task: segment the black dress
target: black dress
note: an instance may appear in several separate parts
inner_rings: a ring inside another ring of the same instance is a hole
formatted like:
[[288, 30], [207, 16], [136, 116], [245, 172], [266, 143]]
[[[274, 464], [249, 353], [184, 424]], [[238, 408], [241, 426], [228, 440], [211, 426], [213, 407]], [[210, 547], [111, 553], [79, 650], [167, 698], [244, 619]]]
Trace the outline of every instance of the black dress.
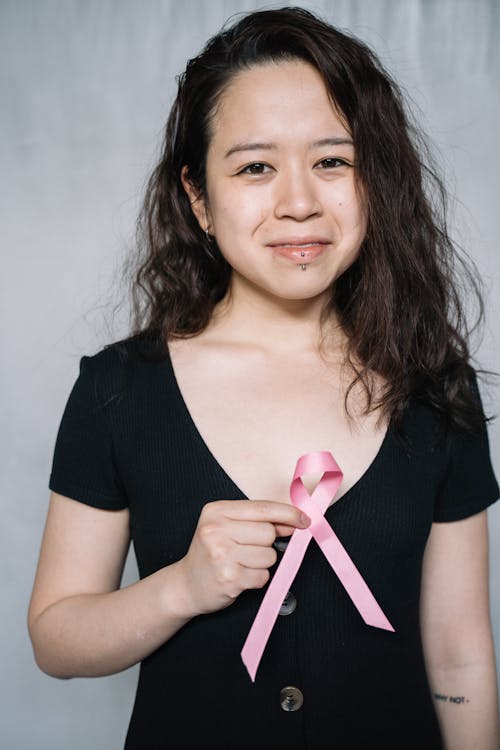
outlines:
[[[499, 489], [492, 469], [486, 428], [478, 437], [450, 432], [442, 445], [434, 442], [436, 419], [429, 408], [413, 400], [405, 413], [403, 442], [391, 424], [377, 456], [360, 480], [326, 511], [326, 516], [396, 631], [392, 633], [365, 624], [313, 539], [292, 587], [287, 613], [277, 617], [253, 684], [239, 655], [265, 590], [247, 590], [227, 609], [194, 618], [141, 664], [136, 699], [125, 743], [126, 750], [208, 747], [261, 750], [320, 748], [406, 750], [438, 750], [442, 742], [424, 666], [419, 624], [419, 602], [422, 557], [432, 523], [457, 520], [479, 512], [498, 499]], [[80, 372], [66, 404], [57, 435], [49, 489], [100, 509], [130, 509], [131, 533], [141, 579], [186, 554], [203, 504], [216, 499], [246, 499], [243, 493], [219, 465], [201, 437], [182, 398], [168, 355], [160, 361], [150, 360], [151, 346], [139, 337], [115, 344], [80, 360]]]

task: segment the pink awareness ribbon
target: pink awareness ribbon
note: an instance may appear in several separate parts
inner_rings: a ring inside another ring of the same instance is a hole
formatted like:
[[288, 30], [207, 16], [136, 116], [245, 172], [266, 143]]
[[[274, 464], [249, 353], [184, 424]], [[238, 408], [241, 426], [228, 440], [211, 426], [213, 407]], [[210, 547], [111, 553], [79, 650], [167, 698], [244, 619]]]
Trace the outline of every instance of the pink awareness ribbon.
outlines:
[[[268, 587], [241, 652], [241, 657], [253, 683], [264, 650], [282, 604], [300, 566], [310, 541], [314, 537], [366, 624], [394, 632], [393, 628], [361, 575], [338, 538], [323, 515], [338, 490], [343, 474], [329, 451], [318, 451], [304, 454], [298, 459], [290, 489], [291, 502], [310, 517], [312, 523], [305, 529], [295, 529], [287, 546], [282, 559]], [[302, 474], [322, 471], [322, 477], [310, 496], [301, 479]]]

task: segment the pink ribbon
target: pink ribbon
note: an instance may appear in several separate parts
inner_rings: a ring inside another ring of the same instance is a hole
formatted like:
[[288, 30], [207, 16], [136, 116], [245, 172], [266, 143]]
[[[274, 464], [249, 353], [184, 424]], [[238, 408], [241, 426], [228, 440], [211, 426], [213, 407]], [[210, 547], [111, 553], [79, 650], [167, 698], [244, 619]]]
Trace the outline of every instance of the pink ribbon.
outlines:
[[[366, 624], [394, 632], [393, 628], [345, 549], [323, 515], [339, 488], [343, 474], [329, 451], [318, 451], [305, 454], [298, 459], [290, 489], [291, 502], [311, 518], [311, 525], [305, 529], [295, 529], [276, 571], [268, 587], [241, 652], [241, 656], [253, 683], [265, 647], [281, 606], [296, 575], [310, 541], [314, 537]], [[322, 471], [322, 477], [310, 496], [301, 480], [302, 474]]]

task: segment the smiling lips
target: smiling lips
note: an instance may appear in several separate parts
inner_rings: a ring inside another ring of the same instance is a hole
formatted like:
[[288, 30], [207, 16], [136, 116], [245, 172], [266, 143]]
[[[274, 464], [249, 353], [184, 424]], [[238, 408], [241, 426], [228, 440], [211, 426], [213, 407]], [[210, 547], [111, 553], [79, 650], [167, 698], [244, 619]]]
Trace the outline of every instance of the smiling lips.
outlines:
[[309, 263], [326, 250], [330, 243], [325, 238], [305, 238], [301, 240], [296, 240], [292, 239], [275, 242], [269, 245], [279, 255], [288, 259], [294, 263], [299, 264]]

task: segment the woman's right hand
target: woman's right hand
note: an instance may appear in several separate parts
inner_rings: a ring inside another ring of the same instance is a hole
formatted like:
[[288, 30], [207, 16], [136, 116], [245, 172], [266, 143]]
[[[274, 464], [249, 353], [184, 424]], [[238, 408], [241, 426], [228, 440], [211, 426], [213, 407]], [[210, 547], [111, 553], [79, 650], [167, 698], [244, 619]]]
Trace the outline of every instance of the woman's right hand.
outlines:
[[291, 503], [259, 500], [222, 500], [207, 503], [201, 511], [196, 530], [187, 553], [178, 563], [185, 586], [187, 599], [193, 616], [222, 609], [230, 605], [246, 589], [262, 588], [270, 578], [269, 568], [277, 561], [277, 553], [272, 545], [277, 537], [289, 536], [297, 528], [306, 528], [310, 523], [310, 519]]

